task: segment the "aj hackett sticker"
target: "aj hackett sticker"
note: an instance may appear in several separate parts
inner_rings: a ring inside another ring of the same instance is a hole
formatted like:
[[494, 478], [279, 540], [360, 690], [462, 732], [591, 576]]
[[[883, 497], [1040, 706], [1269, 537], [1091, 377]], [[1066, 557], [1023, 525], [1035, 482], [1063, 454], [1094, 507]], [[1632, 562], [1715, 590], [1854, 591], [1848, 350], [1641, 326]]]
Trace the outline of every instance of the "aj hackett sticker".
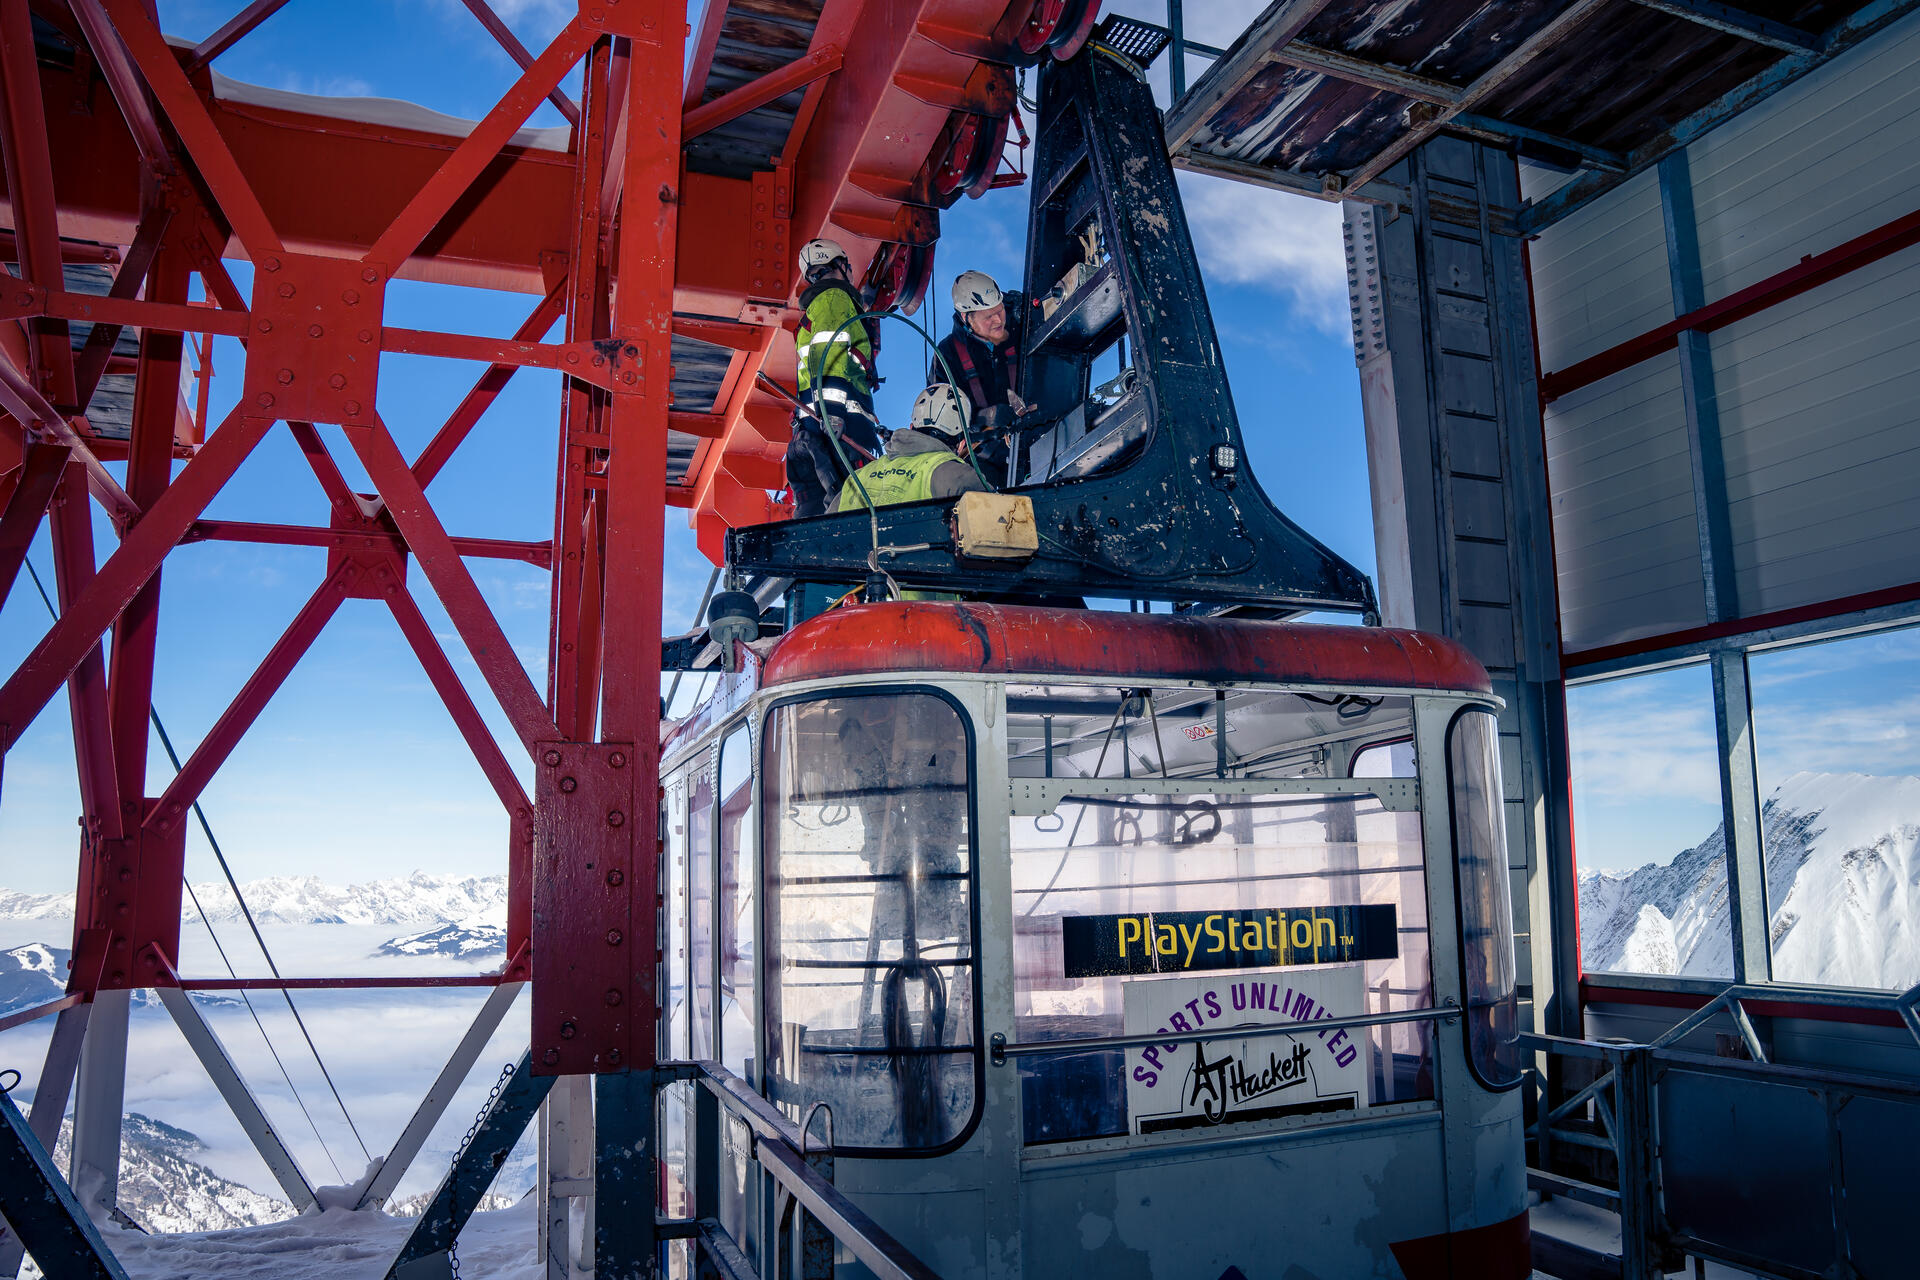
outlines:
[[1219, 1038], [1127, 1050], [1127, 1108], [1132, 1132], [1141, 1134], [1276, 1118], [1290, 1115], [1357, 1110], [1366, 1107], [1365, 1034], [1338, 1030], [1243, 1038], [1248, 1027], [1350, 1016], [1364, 1011], [1364, 981], [1359, 964], [1280, 975], [1225, 975], [1131, 981], [1123, 985], [1123, 1026], [1128, 1035], [1187, 1033], [1218, 1030]]
[[1071, 978], [1320, 964], [1395, 958], [1398, 950], [1397, 918], [1392, 904], [1197, 912], [1193, 911], [1063, 917], [1062, 924], [1064, 975]]

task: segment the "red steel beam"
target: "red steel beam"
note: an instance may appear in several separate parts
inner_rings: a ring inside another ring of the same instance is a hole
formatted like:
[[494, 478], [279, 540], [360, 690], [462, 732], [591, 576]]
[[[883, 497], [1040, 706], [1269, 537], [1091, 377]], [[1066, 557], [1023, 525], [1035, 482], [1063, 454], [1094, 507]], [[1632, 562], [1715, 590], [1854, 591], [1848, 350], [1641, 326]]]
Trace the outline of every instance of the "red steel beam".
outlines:
[[[50, 289], [64, 287], [53, 165], [39, 83], [28, 0], [0, 0], [0, 150], [3, 154], [23, 278]], [[28, 326], [33, 345], [33, 372], [54, 402], [65, 405], [74, 403], [74, 366], [66, 322], [43, 320]]]
[[271, 425], [271, 420], [248, 417], [236, 408], [157, 501], [131, 529], [118, 548], [79, 597], [0, 688], [0, 752], [10, 748], [47, 703], [55, 689], [73, 673], [191, 525], [247, 457]]
[[48, 1016], [53, 1015], [79, 1004], [88, 997], [85, 993], [76, 992], [46, 1003], [0, 1017], [0, 1033]]
[[[107, 711], [107, 687], [102, 646], [95, 640], [67, 680], [70, 719], [72, 726], [78, 787], [89, 834], [109, 840], [122, 838], [125, 828], [114, 769]], [[86, 594], [96, 574], [91, 512], [84, 469], [70, 463], [58, 488], [50, 518], [57, 599], [62, 617]], [[0, 736], [0, 756], [9, 743]]]
[[95, 3], [72, 3], [70, 7], [88, 47], [115, 100], [148, 175], [172, 175], [176, 169], [172, 150], [156, 115], [140, 71], [131, 62], [125, 45], [114, 32], [103, 11]]
[[[351, 532], [319, 527], [217, 520], [196, 521], [182, 540], [183, 544], [204, 541], [242, 542], [262, 544], [322, 547], [340, 551], [402, 553], [407, 549], [403, 539], [396, 535]], [[545, 569], [551, 565], [551, 543], [455, 536], [450, 539], [457, 552], [464, 557], [519, 561]]]
[[[524, 745], [532, 753], [536, 743], [554, 737], [554, 727], [523, 666], [486, 603], [383, 422], [376, 416], [372, 425], [346, 425], [345, 433], [406, 541]], [[5, 710], [5, 690], [0, 688], [0, 713]]]
[[69, 447], [86, 471], [89, 489], [119, 526], [124, 526], [140, 515], [141, 510], [66, 419], [44, 400], [22, 373], [13, 366], [5, 351], [0, 349], [0, 407], [20, 422]]
[[1920, 243], [1920, 209], [1818, 254], [1802, 258], [1798, 263], [1719, 300], [1558, 371], [1548, 373], [1540, 380], [1543, 403], [1550, 402], [1677, 347], [1679, 333], [1687, 331], [1711, 332], [1750, 317], [1808, 291]]
[[[62, 263], [78, 264], [111, 265], [120, 262], [122, 256], [119, 248], [113, 245], [94, 243], [63, 238], [60, 244]], [[18, 262], [18, 241], [13, 230], [0, 229], [0, 262]]]
[[[502, 48], [524, 73], [532, 67], [534, 59], [522, 43], [488, 5], [485, 0], [464, 0], [467, 7], [495, 38]], [[569, 96], [557, 84], [547, 95], [548, 100], [576, 127], [580, 124], [580, 111]]]
[[531, 817], [531, 805], [515, 774], [447, 658], [414, 599], [402, 586], [386, 593], [385, 601], [401, 630], [507, 812], [517, 819], [524, 820]]
[[[123, 300], [133, 299], [146, 280], [171, 219], [165, 204], [154, 201], [143, 217], [132, 244], [115, 274], [107, 296]], [[83, 414], [90, 404], [100, 379], [108, 370], [114, 347], [124, 326], [110, 323], [94, 324], [76, 362], [76, 405]]]
[[[513, 363], [494, 363], [483, 373], [414, 462], [413, 471], [423, 488], [430, 484], [506, 386], [520, 365]], [[564, 284], [549, 291], [512, 336], [514, 342], [534, 342], [543, 337], [560, 317], [566, 305]]]
[[825, 77], [840, 69], [843, 59], [843, 52], [837, 45], [817, 46], [799, 59], [715, 98], [686, 113], [682, 126], [683, 141], [699, 136]]
[[72, 0], [77, 12], [83, 8], [103, 8], [196, 167], [198, 177], [212, 195], [221, 213], [253, 260], [286, 250], [284, 244], [205, 106], [139, 0]]
[[[314, 990], [415, 989], [480, 987], [498, 986], [505, 980], [501, 974], [461, 974], [452, 975], [292, 978], [178, 978], [175, 985], [187, 991]], [[46, 1012], [56, 1011], [49, 1005]]]
[[254, 0], [195, 47], [184, 65], [190, 76], [209, 64], [285, 5], [289, 0]]
[[71, 450], [64, 446], [29, 443], [17, 479], [0, 512], [0, 601], [6, 600], [31, 543], [50, 505], [71, 457]]
[[[122, 803], [144, 795], [162, 574], [157, 567], [114, 621], [109, 657], [109, 718]], [[127, 493], [143, 510], [152, 508], [170, 485], [174, 438], [183, 363], [183, 344], [180, 335], [157, 330], [141, 332], [126, 474]], [[185, 303], [190, 274], [177, 248], [160, 252], [147, 279], [148, 292], [161, 300]], [[157, 904], [163, 917], [178, 917], [180, 885], [171, 876], [150, 884], [142, 876], [142, 895], [162, 895]], [[140, 910], [156, 902], [149, 897]]]
[[[354, 510], [358, 507], [356, 496], [333, 460], [313, 423], [291, 420], [288, 425], [310, 468], [332, 506], [344, 510]], [[233, 523], [199, 521], [193, 529], [202, 536], [215, 537], [220, 535], [202, 532], [210, 525]]]
[[180, 820], [261, 713], [346, 598], [347, 585], [358, 570], [349, 561], [318, 586], [172, 780], [152, 810], [146, 825], [164, 827]]
[[410, 201], [367, 252], [363, 260], [392, 270], [408, 259], [495, 158], [538, 103], [571, 70], [599, 32], [577, 16], [568, 23], [500, 101], [485, 116]]

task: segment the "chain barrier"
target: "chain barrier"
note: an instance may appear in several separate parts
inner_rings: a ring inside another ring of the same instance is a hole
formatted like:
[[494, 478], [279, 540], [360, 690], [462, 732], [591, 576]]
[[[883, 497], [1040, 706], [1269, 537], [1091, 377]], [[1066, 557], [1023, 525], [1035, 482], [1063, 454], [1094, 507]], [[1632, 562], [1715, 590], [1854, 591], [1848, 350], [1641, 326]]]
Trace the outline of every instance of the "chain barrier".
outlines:
[[[463, 1158], [504, 1088], [516, 1071], [516, 1063], [508, 1062], [503, 1067], [482, 1106], [463, 1137], [455, 1153], [452, 1164], [454, 1175], [450, 1184], [449, 1216], [457, 1222], [458, 1171]], [[457, 1249], [458, 1231], [456, 1229], [447, 1249], [451, 1280], [461, 1280], [459, 1259]], [[476, 1211], [484, 1200], [484, 1189], [475, 1206]]]

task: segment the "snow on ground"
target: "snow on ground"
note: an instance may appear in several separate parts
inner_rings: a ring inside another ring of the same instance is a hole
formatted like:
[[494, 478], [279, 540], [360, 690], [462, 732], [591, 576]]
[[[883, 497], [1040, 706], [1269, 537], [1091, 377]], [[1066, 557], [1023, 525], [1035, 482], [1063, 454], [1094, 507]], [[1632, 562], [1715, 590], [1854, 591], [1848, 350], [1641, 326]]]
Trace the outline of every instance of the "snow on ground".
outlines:
[[[147, 1235], [110, 1225], [102, 1229], [105, 1242], [134, 1280], [381, 1280], [415, 1224], [413, 1220], [372, 1212], [332, 1209], [260, 1227], [182, 1235]], [[489, 1280], [544, 1280], [545, 1271], [538, 1258], [538, 1203], [530, 1197], [509, 1209], [474, 1214], [461, 1236], [459, 1254], [462, 1275]]]

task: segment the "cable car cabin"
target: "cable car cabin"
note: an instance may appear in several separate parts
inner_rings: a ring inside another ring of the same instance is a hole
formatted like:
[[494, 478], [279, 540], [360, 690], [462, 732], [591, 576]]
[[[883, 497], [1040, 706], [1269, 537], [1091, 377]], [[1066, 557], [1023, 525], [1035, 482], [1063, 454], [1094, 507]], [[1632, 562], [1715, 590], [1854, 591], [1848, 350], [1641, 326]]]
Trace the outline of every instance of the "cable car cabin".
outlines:
[[[1450, 640], [1404, 631], [951, 603], [896, 603], [838, 609], [807, 622], [752, 659], [669, 738], [665, 760], [667, 1059], [717, 1059], [834, 1151], [835, 1183], [943, 1277], [1523, 1277], [1529, 1274], [1515, 973], [1495, 704], [1485, 670]], [[718, 1174], [722, 1223], [753, 1253], [770, 1213], [746, 1167], [747, 1135], [723, 1125]], [[689, 1186], [689, 1085], [674, 1085], [662, 1118], [669, 1192]]]

